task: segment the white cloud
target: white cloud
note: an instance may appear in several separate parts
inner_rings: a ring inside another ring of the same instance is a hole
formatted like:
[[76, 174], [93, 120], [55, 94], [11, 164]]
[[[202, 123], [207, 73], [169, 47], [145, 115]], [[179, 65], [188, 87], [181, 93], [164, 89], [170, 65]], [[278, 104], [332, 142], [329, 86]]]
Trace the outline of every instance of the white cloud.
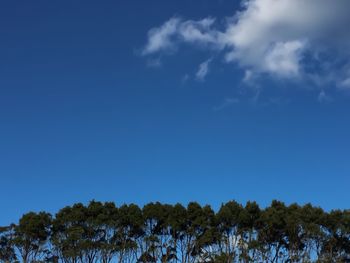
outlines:
[[253, 81], [252, 80], [254, 79], [254, 73], [250, 70], [245, 70], [244, 79], [243, 77], [243, 82], [249, 83]]
[[192, 20], [182, 22], [179, 26], [178, 30], [179, 40], [184, 42], [208, 45], [213, 44], [211, 45], [217, 46], [218, 44], [217, 38], [220, 32], [210, 29], [216, 20], [212, 18], [206, 18], [198, 21], [190, 21]]
[[213, 48], [217, 48], [221, 46], [218, 40], [219, 35], [223, 35], [218, 30], [212, 29], [215, 19], [211, 18], [205, 18], [201, 20], [197, 21], [190, 20], [184, 21], [181, 19], [176, 17], [170, 19], [161, 26], [156, 28], [151, 29], [148, 33], [148, 41], [142, 52], [143, 55], [149, 55], [157, 52], [166, 51], [170, 51], [174, 49], [178, 43], [184, 42], [203, 46], [207, 47], [212, 46]]
[[347, 78], [341, 81], [339, 85], [340, 88], [349, 89], [350, 87], [350, 77], [348, 78]]
[[200, 64], [197, 71], [196, 75], [196, 79], [200, 81], [204, 81], [205, 78], [209, 72], [209, 66], [211, 62], [211, 59], [209, 59], [205, 61]]
[[262, 70], [277, 74], [283, 76], [295, 76], [299, 75], [300, 69], [300, 64], [301, 56], [300, 54], [305, 45], [299, 41], [292, 41], [283, 43], [280, 42], [276, 43], [272, 49], [266, 53], [264, 61], [262, 62], [261, 69]]
[[342, 77], [340, 79], [339, 77], [338, 84], [338, 88], [344, 90], [349, 90], [350, 88], [350, 65], [347, 65], [346, 68], [343, 73], [344, 73]]
[[179, 29], [177, 28], [180, 21], [178, 18], [171, 18], [171, 19], [158, 28], [151, 29], [148, 34], [148, 42], [145, 48], [143, 49], [142, 54], [144, 55], [151, 54], [155, 52], [167, 50], [174, 48], [174, 44], [171, 38], [177, 31]]
[[[226, 62], [236, 63], [245, 70], [256, 73], [267, 73], [273, 76], [290, 78], [306, 75], [310, 61], [305, 61], [305, 55], [310, 55], [308, 59], [316, 58], [320, 52], [332, 52], [338, 56], [348, 59], [350, 52], [350, 31], [348, 27], [350, 23], [350, 0], [242, 0], [242, 10], [235, 13], [233, 17], [227, 21], [223, 30], [218, 30], [216, 19], [208, 18], [197, 21], [189, 20], [185, 21], [179, 18], [172, 18], [160, 27], [152, 29], [149, 33], [148, 42], [143, 51], [144, 55], [173, 49], [181, 43], [185, 43], [223, 51]], [[333, 61], [317, 60], [317, 63], [324, 63], [332, 64]], [[337, 59], [331, 56], [324, 56], [329, 60]]]

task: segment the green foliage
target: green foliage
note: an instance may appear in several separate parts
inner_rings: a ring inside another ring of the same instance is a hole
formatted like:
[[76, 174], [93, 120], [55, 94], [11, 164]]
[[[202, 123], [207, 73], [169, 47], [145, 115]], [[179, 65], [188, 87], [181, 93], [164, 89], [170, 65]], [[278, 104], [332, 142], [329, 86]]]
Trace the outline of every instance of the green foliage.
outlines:
[[50, 228], [52, 223], [52, 219], [50, 214], [43, 212], [37, 213], [31, 212], [22, 216], [20, 220], [18, 225], [14, 227], [14, 237], [12, 241], [13, 245], [18, 251], [24, 263], [37, 261], [41, 260], [44, 255], [47, 251], [47, 241], [50, 235]]
[[181, 262], [186, 263], [205, 262], [220, 263], [243, 262], [350, 262], [350, 210], [333, 210], [328, 213], [317, 207], [307, 204], [303, 206], [296, 204], [287, 205], [282, 202], [274, 200], [271, 205], [263, 209], [255, 202], [247, 202], [245, 207], [233, 200], [223, 204], [216, 213], [209, 205], [202, 206], [195, 202], [190, 202], [186, 208], [180, 204], [170, 205], [157, 202], [146, 204], [142, 209], [134, 204], [117, 206], [111, 202], [104, 203], [93, 201], [86, 205], [80, 203], [65, 207], [58, 212], [53, 219], [50, 214], [43, 212], [37, 213], [31, 212], [23, 215], [18, 224], [0, 228], [0, 263], [17, 262], [17, 258], [26, 263], [45, 262], [60, 263], [105, 263], [118, 262], [122, 263], [141, 262], [147, 263], [156, 262]]
[[4, 262], [15, 262], [17, 259], [13, 245], [13, 227], [11, 226], [9, 227], [0, 227], [0, 263]]

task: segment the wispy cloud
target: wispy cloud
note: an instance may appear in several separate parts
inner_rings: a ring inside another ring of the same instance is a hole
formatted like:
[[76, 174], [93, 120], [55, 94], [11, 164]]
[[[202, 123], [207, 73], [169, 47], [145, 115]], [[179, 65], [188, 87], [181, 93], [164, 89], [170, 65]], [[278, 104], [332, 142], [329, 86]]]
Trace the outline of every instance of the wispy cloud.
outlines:
[[350, 77], [348, 77], [344, 78], [344, 79], [340, 81], [339, 86], [340, 88], [345, 89], [350, 89]]
[[222, 34], [216, 30], [211, 28], [215, 24], [215, 19], [211, 18], [205, 18], [201, 20], [197, 21], [189, 20], [185, 21], [178, 17], [174, 17], [166, 21], [162, 26], [151, 29], [148, 33], [148, 41], [142, 52], [143, 55], [149, 55], [154, 53], [167, 51], [167, 52], [176, 50], [177, 45], [182, 42], [186, 42], [189, 43], [208, 47], [209, 45], [217, 49], [220, 45], [218, 42], [218, 36]]
[[200, 81], [204, 81], [209, 72], [209, 66], [211, 62], [211, 59], [209, 59], [205, 61], [200, 64], [196, 73], [196, 79]]
[[148, 34], [148, 42], [147, 44], [142, 51], [142, 55], [146, 55], [161, 51], [168, 51], [175, 48], [175, 44], [172, 39], [171, 39], [173, 35], [177, 33], [178, 29], [178, 24], [180, 23], [180, 19], [176, 18], [173, 18], [168, 21], [164, 23], [161, 27], [151, 29]]
[[213, 110], [216, 111], [220, 111], [226, 108], [231, 106], [231, 105], [239, 103], [241, 101], [237, 98], [227, 98], [219, 105], [214, 107]]
[[148, 59], [147, 62], [147, 67], [154, 68], [158, 68], [162, 66], [162, 63], [160, 58], [155, 58], [153, 59]]
[[318, 101], [321, 103], [330, 103], [334, 100], [331, 97], [326, 94], [324, 90], [323, 90], [319, 93], [318, 97]]
[[184, 74], [186, 75], [183, 75], [181, 79], [181, 83], [184, 84], [188, 82], [190, 78], [190, 75], [188, 74]]
[[[320, 78], [328, 72], [319, 65], [328, 65], [328, 68], [337, 67], [334, 79], [334, 86], [345, 87], [350, 86], [350, 74], [346, 74], [345, 66], [350, 65], [350, 32], [348, 28], [350, 21], [350, 0], [244, 0], [240, 11], [235, 13], [231, 19], [227, 19], [224, 25], [219, 26], [215, 19], [211, 17], [196, 21], [192, 20], [185, 20], [178, 17], [171, 18], [161, 26], [151, 29], [148, 34], [148, 40], [142, 52], [143, 55], [150, 55], [162, 52], [175, 52], [181, 43], [186, 43], [194, 46], [211, 50], [221, 51], [226, 62], [237, 64], [248, 73], [255, 74], [267, 74], [272, 77], [292, 79], [299, 78], [306, 78], [312, 75]], [[202, 73], [206, 67], [204, 63]]]

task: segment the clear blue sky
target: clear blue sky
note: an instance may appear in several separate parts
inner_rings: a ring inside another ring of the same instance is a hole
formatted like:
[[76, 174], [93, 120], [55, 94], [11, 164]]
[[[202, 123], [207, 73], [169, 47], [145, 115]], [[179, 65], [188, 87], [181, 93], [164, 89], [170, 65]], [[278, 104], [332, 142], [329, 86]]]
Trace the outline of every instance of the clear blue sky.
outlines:
[[[350, 98], [346, 88], [346, 79], [328, 78], [321, 87], [304, 77], [319, 72], [320, 79], [326, 70], [317, 68], [314, 60], [305, 61], [310, 53], [305, 50], [302, 65], [295, 70], [294, 64], [277, 64], [277, 70], [273, 61], [262, 65], [260, 56], [247, 62], [241, 57], [233, 61], [225, 60], [225, 53], [230, 53], [216, 42], [212, 46], [186, 40], [177, 32], [170, 47], [144, 52], [152, 38], [169, 19], [179, 18], [179, 26], [209, 17], [218, 18], [209, 34], [225, 31], [224, 18], [234, 15], [239, 7], [238, 1], [229, 0], [169, 1], [160, 0], [142, 1], [8, 1], [0, 3], [0, 183], [0, 226], [15, 221], [25, 212], [45, 210], [53, 213], [63, 206], [78, 202], [87, 202], [91, 199], [142, 204], [153, 201], [186, 203], [193, 200], [217, 206], [233, 198], [240, 202], [255, 200], [264, 206], [274, 198], [287, 202], [311, 203], [327, 208], [349, 208], [350, 162]], [[347, 61], [334, 62], [335, 72], [346, 72]], [[270, 58], [290, 47], [276, 44], [270, 54]], [[290, 59], [278, 54], [279, 61]], [[291, 45], [292, 52], [301, 47]], [[297, 53], [290, 54], [293, 62]], [[198, 73], [201, 64], [204, 72]], [[254, 80], [246, 75], [252, 73]]]

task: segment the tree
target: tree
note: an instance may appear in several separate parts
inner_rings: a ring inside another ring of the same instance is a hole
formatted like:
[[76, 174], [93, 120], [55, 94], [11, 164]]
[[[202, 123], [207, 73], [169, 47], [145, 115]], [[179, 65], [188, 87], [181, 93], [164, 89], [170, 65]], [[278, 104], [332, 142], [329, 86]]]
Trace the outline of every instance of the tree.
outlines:
[[285, 257], [286, 257], [287, 240], [286, 229], [286, 221], [287, 209], [284, 203], [274, 200], [271, 205], [262, 212], [261, 217], [261, 228], [259, 232], [259, 242], [264, 245], [266, 245], [265, 251], [269, 252], [269, 255], [268, 255], [270, 262], [278, 262], [282, 260], [286, 261]]
[[68, 263], [72, 263], [83, 262], [84, 258], [84, 246], [86, 234], [87, 217], [86, 207], [80, 203], [76, 203], [72, 207], [68, 206], [62, 209], [57, 213], [54, 221], [53, 222], [53, 232], [51, 237], [51, 241], [54, 247], [55, 255], [62, 259], [62, 261]]
[[231, 201], [223, 205], [222, 205], [216, 216], [217, 229], [221, 238], [218, 243], [219, 247], [219, 257], [217, 257], [217, 261], [220, 256], [220, 260], [224, 262], [232, 262], [237, 259], [238, 253], [238, 228], [240, 217], [241, 212], [242, 214], [243, 207], [235, 201]]
[[0, 263], [4, 263], [15, 262], [17, 259], [13, 245], [13, 233], [14, 225], [7, 227], [0, 227]]
[[186, 251], [185, 240], [185, 239], [187, 235], [187, 211], [185, 207], [178, 203], [172, 208], [168, 219], [168, 223], [170, 228], [170, 234], [172, 238], [172, 252], [171, 258], [177, 261], [180, 258], [184, 259]]
[[333, 260], [337, 261], [342, 262], [349, 259], [350, 255], [350, 233], [349, 229], [350, 223], [350, 212], [348, 211], [333, 210], [329, 214], [325, 214], [323, 226], [325, 227], [326, 231], [327, 238], [323, 244], [322, 250], [322, 254], [321, 258], [325, 260]]
[[286, 205], [282, 202], [275, 200], [267, 207], [261, 209], [256, 202], [247, 202], [244, 207], [235, 201], [230, 201], [222, 205], [216, 213], [209, 205], [202, 206], [198, 203], [192, 202], [185, 207], [180, 204], [171, 205], [158, 202], [147, 204], [141, 208], [134, 204], [117, 206], [111, 202], [92, 201], [86, 205], [79, 203], [61, 208], [53, 219], [50, 214], [43, 212], [37, 213], [31, 212], [23, 215], [17, 224], [6, 227], [0, 227], [0, 263], [18, 263], [17, 259], [25, 263], [132, 263], [136, 262], [149, 263], [194, 263], [198, 262], [205, 263], [267, 262], [274, 263], [281, 262], [292, 263], [303, 262], [307, 263], [314, 262], [350, 262], [350, 210], [334, 210], [327, 212], [310, 204], [302, 206], [296, 204]]
[[23, 217], [19, 220], [19, 224], [14, 228], [15, 233], [14, 234], [13, 244], [17, 249], [22, 259], [23, 263], [27, 263], [36, 261], [40, 260], [46, 256], [47, 250], [47, 241], [49, 237], [52, 219], [50, 214], [43, 212], [37, 213], [31, 212], [21, 216]]
[[99, 258], [102, 263], [107, 263], [111, 262], [113, 258], [117, 255], [117, 245], [115, 242], [115, 237], [117, 233], [116, 223], [118, 218], [118, 209], [113, 202], [102, 203], [94, 201], [89, 204], [89, 209], [94, 217], [94, 221], [97, 228], [97, 232], [100, 233], [100, 237], [98, 241], [99, 253]]
[[302, 223], [302, 228], [304, 232], [305, 238], [305, 257], [311, 260], [311, 255], [316, 254], [316, 258], [321, 258], [321, 250], [326, 237], [322, 226], [324, 221], [325, 213], [322, 209], [318, 207], [314, 207], [310, 204], [307, 204], [301, 207], [300, 214], [300, 219]]
[[303, 224], [301, 214], [302, 211], [299, 205], [295, 204], [291, 204], [286, 210], [285, 219], [286, 225], [285, 229], [286, 241], [286, 248], [288, 252], [288, 262], [299, 262], [301, 261], [306, 262], [311, 259], [310, 255], [305, 251], [307, 244], [307, 237], [305, 228], [303, 228]]
[[239, 216], [238, 235], [238, 244], [240, 251], [240, 259], [244, 262], [249, 262], [253, 260], [256, 254], [256, 247], [257, 243], [256, 240], [258, 236], [259, 229], [261, 228], [260, 224], [260, 220], [261, 212], [260, 208], [256, 202], [252, 202], [248, 201]]
[[118, 262], [136, 262], [145, 251], [144, 247], [142, 246], [144, 233], [144, 221], [141, 210], [138, 206], [134, 204], [128, 205], [122, 205], [119, 209], [118, 217], [115, 223], [116, 230], [116, 234], [114, 238], [115, 242], [117, 246], [118, 258]]

